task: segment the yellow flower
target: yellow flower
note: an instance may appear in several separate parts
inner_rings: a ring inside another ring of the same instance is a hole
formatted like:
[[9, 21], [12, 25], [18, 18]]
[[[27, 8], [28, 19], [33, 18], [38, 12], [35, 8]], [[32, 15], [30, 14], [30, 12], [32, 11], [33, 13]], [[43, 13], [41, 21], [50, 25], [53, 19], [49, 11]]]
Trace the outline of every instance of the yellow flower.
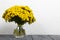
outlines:
[[[21, 21], [25, 21], [29, 23], [30, 24], [34, 22], [35, 20], [32, 10], [27, 6], [13, 6], [11, 7], [5, 11], [4, 15], [3, 13], [3, 18], [7, 21], [13, 20], [11, 19], [16, 16], [17, 16], [23, 20]], [[15, 19], [18, 20], [20, 19]], [[14, 21], [15, 21], [15, 20], [14, 19]], [[32, 20], [33, 20], [33, 21], [32, 22]]]

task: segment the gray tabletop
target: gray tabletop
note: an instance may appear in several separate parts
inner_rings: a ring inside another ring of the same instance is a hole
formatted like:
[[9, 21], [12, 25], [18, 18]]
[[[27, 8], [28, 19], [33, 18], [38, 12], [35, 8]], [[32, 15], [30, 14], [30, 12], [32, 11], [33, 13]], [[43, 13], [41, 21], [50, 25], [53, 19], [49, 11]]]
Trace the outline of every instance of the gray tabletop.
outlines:
[[16, 38], [12, 35], [0, 35], [0, 40], [60, 40], [60, 35], [26, 35], [25, 37], [21, 38]]

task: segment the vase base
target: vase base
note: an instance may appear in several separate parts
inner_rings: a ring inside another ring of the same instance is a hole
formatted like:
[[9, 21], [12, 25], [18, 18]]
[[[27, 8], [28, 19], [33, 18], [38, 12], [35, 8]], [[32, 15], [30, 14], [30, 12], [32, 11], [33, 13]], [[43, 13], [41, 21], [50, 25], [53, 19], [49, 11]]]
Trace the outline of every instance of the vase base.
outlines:
[[22, 38], [26, 35], [22, 35], [20, 36], [15, 36], [15, 38]]

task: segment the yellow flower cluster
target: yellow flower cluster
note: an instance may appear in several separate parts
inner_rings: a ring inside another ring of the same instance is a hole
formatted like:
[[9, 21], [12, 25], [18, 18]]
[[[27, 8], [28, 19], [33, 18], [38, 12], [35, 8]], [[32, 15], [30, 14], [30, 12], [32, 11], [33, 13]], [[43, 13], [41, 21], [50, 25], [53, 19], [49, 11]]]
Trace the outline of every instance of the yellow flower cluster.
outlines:
[[7, 9], [3, 15], [3, 18], [7, 21], [11, 20], [11, 18], [17, 16], [23, 20], [24, 21], [26, 21], [30, 24], [35, 21], [35, 18], [34, 18], [32, 10], [27, 6], [12, 6], [11, 8]]

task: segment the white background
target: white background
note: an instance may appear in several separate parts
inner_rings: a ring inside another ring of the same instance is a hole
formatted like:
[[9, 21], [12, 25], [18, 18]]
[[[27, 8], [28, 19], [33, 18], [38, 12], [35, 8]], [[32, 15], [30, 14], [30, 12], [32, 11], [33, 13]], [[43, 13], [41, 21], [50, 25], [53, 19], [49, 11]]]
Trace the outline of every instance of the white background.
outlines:
[[10, 7], [11, 6], [18, 5], [22, 5], [26, 6], [26, 5], [30, 7], [33, 11], [34, 15], [36, 19], [36, 22], [32, 23], [34, 24], [28, 25], [28, 23], [27, 23], [22, 27], [26, 30], [26, 34], [29, 35], [40, 35], [44, 34], [48, 35], [46, 34], [56, 35], [60, 35], [60, 0], [0, 0], [0, 34], [13, 34], [13, 30], [18, 26], [13, 22], [9, 23], [9, 22], [6, 23], [2, 17], [2, 15], [6, 9]]

